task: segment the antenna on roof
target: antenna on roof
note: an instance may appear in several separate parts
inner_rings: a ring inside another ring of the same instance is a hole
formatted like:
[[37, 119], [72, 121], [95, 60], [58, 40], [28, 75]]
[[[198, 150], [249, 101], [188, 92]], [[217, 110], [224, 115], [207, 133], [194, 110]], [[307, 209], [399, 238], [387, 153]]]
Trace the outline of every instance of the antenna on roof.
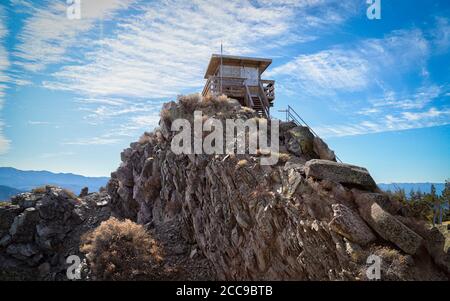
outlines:
[[223, 72], [222, 68], [223, 62], [223, 45], [221, 40], [221, 49], [220, 66], [220, 93], [223, 94], [223, 86], [222, 82]]

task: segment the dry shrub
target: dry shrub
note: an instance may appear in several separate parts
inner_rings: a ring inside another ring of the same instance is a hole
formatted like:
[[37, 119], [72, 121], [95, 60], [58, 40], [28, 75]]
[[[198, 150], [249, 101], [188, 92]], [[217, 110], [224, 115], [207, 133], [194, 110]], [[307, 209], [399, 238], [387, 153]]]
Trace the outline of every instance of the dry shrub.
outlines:
[[201, 101], [201, 95], [197, 93], [198, 94], [194, 94], [183, 96], [178, 97], [178, 101], [182, 107], [186, 112], [190, 113], [194, 112], [198, 105]]
[[227, 96], [223, 94], [219, 96], [216, 96], [209, 94], [204, 97], [203, 96], [202, 103], [203, 107], [208, 106], [210, 106], [217, 110], [223, 110], [227, 108], [228, 108], [229, 104], [228, 98]]
[[145, 144], [153, 142], [152, 141], [152, 134], [148, 133], [149, 132], [144, 132], [144, 133], [139, 139], [138, 143], [141, 145], [145, 145]]
[[210, 93], [207, 94], [207, 95], [203, 97], [202, 102], [204, 104], [211, 104], [214, 98], [214, 95]]
[[110, 218], [108, 221], [102, 222], [100, 226], [82, 237], [81, 251], [85, 253], [90, 265], [92, 273], [96, 280], [126, 280], [155, 279], [155, 272], [159, 262], [162, 260], [158, 247], [154, 239], [147, 233], [143, 227], [129, 220], [121, 221], [115, 218]]
[[[60, 189], [58, 187], [50, 185], [44, 185], [46, 186], [42, 186], [34, 188], [31, 192], [35, 194], [45, 194], [52, 188]], [[76, 200], [78, 199], [77, 195], [73, 192], [67, 189], [63, 188], [61, 189], [67, 197], [71, 199]]]
[[46, 193], [47, 189], [47, 186], [39, 186], [41, 187], [37, 187], [33, 189], [32, 188], [32, 193], [38, 194], [42, 194]]
[[77, 200], [78, 198], [75, 194], [75, 193], [67, 189], [62, 189], [63, 191], [70, 199]]
[[166, 108], [162, 108], [160, 112], [160, 116], [163, 121], [170, 121], [171, 119], [171, 115], [170, 110]]

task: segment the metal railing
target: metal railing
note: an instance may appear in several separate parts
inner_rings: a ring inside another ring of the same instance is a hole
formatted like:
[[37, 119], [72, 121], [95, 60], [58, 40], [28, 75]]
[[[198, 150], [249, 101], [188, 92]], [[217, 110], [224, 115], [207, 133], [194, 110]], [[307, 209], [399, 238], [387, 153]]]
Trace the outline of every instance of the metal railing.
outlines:
[[[308, 124], [293, 108], [288, 105], [288, 107], [286, 110], [282, 110], [279, 112], [285, 112], [286, 114], [286, 121], [288, 122], [292, 121], [293, 122], [298, 126], [306, 126], [311, 132], [315, 137], [320, 138], [319, 136]], [[343, 163], [341, 159], [335, 154], [336, 159], [341, 163]]]

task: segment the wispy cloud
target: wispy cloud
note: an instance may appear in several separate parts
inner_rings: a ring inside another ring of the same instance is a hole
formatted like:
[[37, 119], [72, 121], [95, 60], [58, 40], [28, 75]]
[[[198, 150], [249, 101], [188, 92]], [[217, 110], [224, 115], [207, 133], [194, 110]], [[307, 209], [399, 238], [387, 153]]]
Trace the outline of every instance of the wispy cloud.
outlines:
[[43, 159], [48, 159], [52, 158], [63, 157], [72, 156], [76, 154], [75, 152], [59, 152], [55, 153], [45, 153], [40, 156]]
[[9, 151], [11, 142], [10, 140], [6, 138], [3, 132], [4, 124], [1, 120], [0, 123], [0, 155], [3, 154], [7, 153]]
[[[423, 66], [429, 54], [429, 46], [427, 41], [420, 30], [402, 30], [393, 32], [382, 39], [369, 39], [361, 41], [355, 45], [343, 45], [311, 54], [300, 55], [289, 62], [272, 70], [269, 75], [282, 77], [284, 81], [289, 83], [286, 88], [300, 91], [314, 97], [326, 95], [333, 95], [339, 92], [351, 92], [364, 90], [375, 83], [383, 81], [384, 76], [394, 69], [398, 73]], [[409, 62], [415, 61], [414, 66]]]
[[299, 86], [301, 90], [309, 94], [317, 95], [328, 94], [341, 90], [350, 91], [360, 90], [366, 87], [369, 81], [369, 63], [365, 58], [359, 55], [342, 50], [329, 50], [309, 55], [303, 55], [299, 56], [289, 63], [273, 69], [267, 76], [281, 76], [285, 75], [289, 77], [293, 80], [294, 84]]
[[363, 121], [352, 124], [342, 124], [319, 126], [314, 129], [321, 136], [326, 138], [331, 137], [335, 137], [359, 135], [384, 132], [404, 130], [437, 126], [441, 126], [450, 124], [450, 109], [444, 109], [430, 108], [429, 110], [417, 112], [403, 112], [396, 114], [388, 114], [384, 116], [376, 118], [370, 121]]
[[64, 142], [61, 144], [66, 145], [76, 145], [80, 146], [93, 145], [107, 145], [116, 144], [120, 142], [120, 139], [115, 138], [97, 137], [91, 137], [87, 138], [83, 138], [77, 139], [73, 141]]
[[[7, 51], [4, 45], [4, 41], [8, 33], [5, 22], [6, 18], [4, 7], [0, 4], [0, 110], [3, 106], [3, 103], [5, 95], [5, 90], [7, 89], [7, 85], [10, 79], [7, 73], [8, 69], [10, 66], [9, 56]], [[11, 141], [5, 137], [4, 132], [4, 122], [0, 119], [0, 154], [3, 154], [9, 151]]]
[[79, 20], [70, 20], [67, 16], [67, 11], [68, 5], [63, 1], [52, 1], [46, 0], [38, 4], [28, 1], [23, 0], [19, 1], [15, 1], [15, 9], [19, 12], [30, 16], [25, 19], [23, 29], [17, 37], [18, 43], [14, 55], [16, 59], [15, 64], [23, 68], [28, 71], [42, 71], [49, 65], [72, 61], [77, 58], [66, 54], [67, 50], [71, 47], [77, 46], [81, 46], [82, 42], [86, 42], [82, 35], [93, 29], [100, 18], [107, 19], [111, 18], [116, 10], [125, 8], [133, 1], [129, 0], [107, 0], [81, 1], [82, 5], [81, 8], [82, 18]]
[[43, 121], [30, 121], [32, 120], [28, 121], [28, 125], [35, 126], [45, 125], [49, 125], [53, 124], [51, 122]]
[[[218, 51], [222, 42], [225, 47], [225, 53], [235, 53], [251, 55], [261, 55], [288, 44], [305, 42], [315, 38], [317, 30], [341, 23], [355, 13], [357, 1], [350, 1], [345, 4], [340, 1], [306, 1], [302, 3], [295, 1], [250, 1], [246, 0], [224, 1], [209, 1], [203, 0], [187, 1], [169, 0], [150, 3], [140, 0], [135, 4], [136, 12], [133, 18], [119, 19], [114, 28], [103, 38], [91, 44], [92, 47], [85, 51], [82, 62], [72, 63], [68, 61], [57, 71], [51, 74], [52, 78], [43, 83], [44, 87], [53, 90], [69, 91], [80, 95], [79, 102], [83, 105], [81, 109], [87, 112], [85, 119], [93, 125], [106, 119], [128, 116], [128, 120], [120, 130], [123, 134], [127, 130], [134, 134], [136, 124], [141, 125], [140, 131], [156, 124], [139, 119], [144, 113], [156, 115], [161, 100], [200, 89], [204, 82], [202, 75], [211, 54]], [[158, 106], [151, 106], [151, 102], [155, 102]]]
[[222, 41], [226, 52], [247, 54], [261, 51], [272, 43], [261, 43], [265, 38], [275, 42], [292, 34], [292, 22], [295, 15], [292, 10], [281, 6], [273, 8], [253, 5], [248, 1], [217, 1], [216, 5], [210, 1], [197, 0], [199, 1], [168, 1], [142, 5], [140, 14], [131, 20], [125, 20], [119, 23], [117, 31], [111, 36], [102, 40], [99, 47], [86, 55], [90, 59], [87, 63], [79, 65], [69, 65], [54, 73], [55, 81], [49, 81], [44, 84], [48, 88], [74, 91], [83, 95], [151, 98], [173, 97], [182, 91], [201, 87], [203, 82], [202, 75], [210, 55], [218, 50]]
[[371, 109], [382, 108], [380, 107], [403, 109], [421, 109], [434, 100], [439, 97], [444, 97], [443, 88], [436, 85], [422, 86], [418, 90], [411, 94], [405, 95], [400, 95], [394, 91], [386, 91], [384, 97], [378, 99], [370, 100], [368, 101], [372, 105]]
[[434, 29], [433, 29], [431, 33], [434, 45], [437, 51], [441, 52], [447, 50], [450, 46], [450, 22], [448, 18], [442, 17], [436, 17], [436, 25]]

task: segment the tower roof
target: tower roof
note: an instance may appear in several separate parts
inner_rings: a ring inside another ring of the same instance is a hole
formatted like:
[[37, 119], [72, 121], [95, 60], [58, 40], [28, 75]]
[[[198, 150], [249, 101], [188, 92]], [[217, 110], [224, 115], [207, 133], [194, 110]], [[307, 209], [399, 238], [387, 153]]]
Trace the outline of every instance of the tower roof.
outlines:
[[224, 55], [216, 54], [212, 54], [210, 61], [205, 74], [205, 79], [214, 74], [221, 62], [221, 57], [222, 59], [223, 65], [245, 66], [254, 67], [258, 67], [261, 74], [265, 71], [272, 62], [271, 59], [262, 58], [258, 58], [239, 56]]

